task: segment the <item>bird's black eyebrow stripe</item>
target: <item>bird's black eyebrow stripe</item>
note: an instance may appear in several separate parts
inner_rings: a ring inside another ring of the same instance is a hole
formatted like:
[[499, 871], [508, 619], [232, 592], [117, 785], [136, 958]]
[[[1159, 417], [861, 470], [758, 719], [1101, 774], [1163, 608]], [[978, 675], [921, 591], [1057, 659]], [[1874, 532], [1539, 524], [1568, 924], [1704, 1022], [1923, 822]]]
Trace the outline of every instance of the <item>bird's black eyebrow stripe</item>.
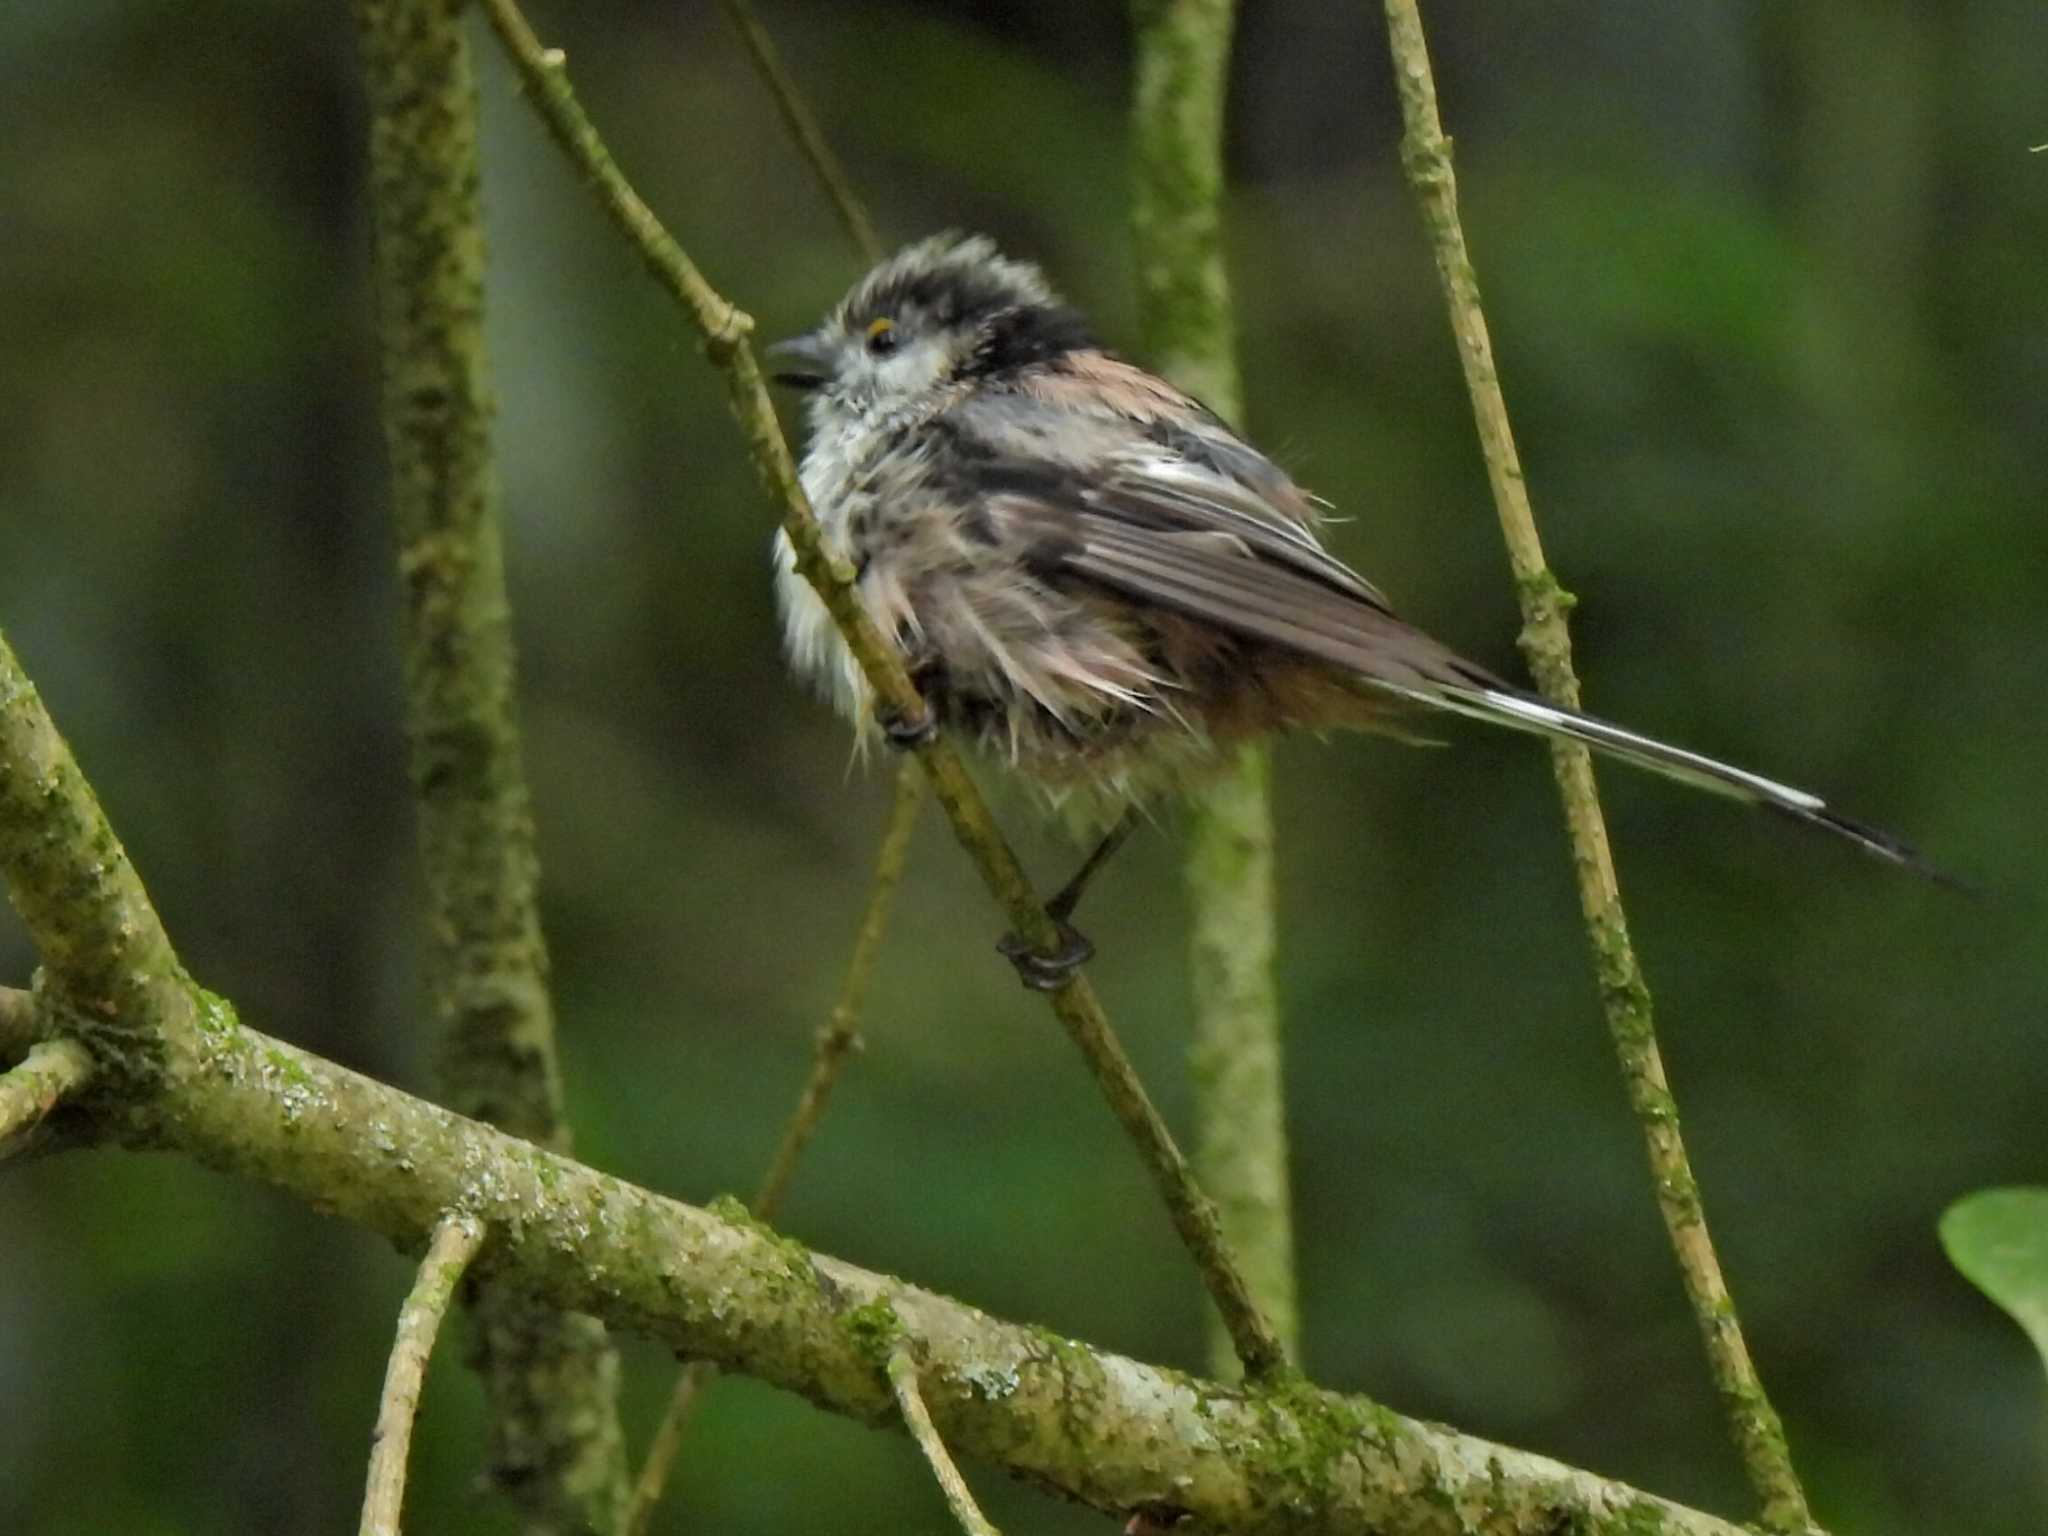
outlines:
[[998, 275], [963, 266], [945, 266], [894, 274], [854, 299], [845, 319], [850, 330], [859, 331], [876, 318], [917, 312], [940, 328], [989, 320], [990, 333], [965, 372], [972, 376], [984, 376], [1095, 345], [1093, 334], [1079, 313], [1061, 304], [1047, 304]]
[[1076, 351], [1094, 348], [1097, 344], [1089, 325], [1078, 312], [1063, 306], [1030, 305], [997, 314], [971, 360], [961, 369], [961, 377], [984, 378], [1036, 363], [1047, 362]]
[[1017, 306], [1021, 297], [1013, 286], [959, 265], [893, 274], [871, 290], [860, 294], [848, 317], [855, 327], [872, 318], [913, 308], [926, 312], [942, 327]]

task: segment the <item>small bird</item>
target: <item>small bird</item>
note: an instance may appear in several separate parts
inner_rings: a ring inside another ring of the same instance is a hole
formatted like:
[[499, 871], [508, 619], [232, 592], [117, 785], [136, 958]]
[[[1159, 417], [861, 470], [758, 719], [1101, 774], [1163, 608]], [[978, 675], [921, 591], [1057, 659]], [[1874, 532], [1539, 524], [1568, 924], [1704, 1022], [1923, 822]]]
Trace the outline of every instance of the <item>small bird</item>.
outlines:
[[[1817, 795], [1545, 701], [1464, 658], [1401, 618], [1376, 587], [1325, 550], [1319, 536], [1323, 505], [1194, 398], [1105, 349], [1034, 265], [1003, 256], [988, 238], [946, 234], [911, 245], [869, 271], [814, 330], [769, 348], [777, 382], [809, 393], [803, 485], [832, 548], [851, 564], [866, 609], [899, 650], [938, 728], [958, 733], [1047, 793], [1114, 825], [1073, 881], [1047, 904], [1067, 943], [1052, 957], [1004, 941], [1028, 985], [1054, 987], [1091, 949], [1066, 922], [1088, 878], [1130, 829], [1134, 806], [1222, 766], [1239, 743], [1280, 729], [1349, 727], [1407, 736], [1418, 718], [1444, 713], [1582, 743], [1605, 754], [1837, 833], [1886, 861], [1927, 871], [1917, 854], [1894, 837], [1836, 814]], [[876, 724], [867, 685], [821, 602], [797, 572], [787, 536], [777, 536], [776, 583], [790, 661], [867, 734]]]

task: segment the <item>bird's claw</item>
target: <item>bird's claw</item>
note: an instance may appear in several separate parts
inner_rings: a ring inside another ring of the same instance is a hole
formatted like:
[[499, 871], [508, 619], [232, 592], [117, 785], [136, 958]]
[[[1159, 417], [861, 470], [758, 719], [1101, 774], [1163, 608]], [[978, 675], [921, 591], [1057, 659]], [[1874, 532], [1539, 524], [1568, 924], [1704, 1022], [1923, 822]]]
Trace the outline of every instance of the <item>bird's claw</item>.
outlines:
[[1059, 937], [1058, 947], [1049, 953], [1039, 951], [1024, 937], [1014, 932], [1005, 933], [995, 947], [1014, 966], [1023, 985], [1028, 989], [1046, 992], [1058, 990], [1095, 954], [1095, 946], [1085, 935], [1064, 921], [1055, 921]]
[[876, 710], [876, 719], [885, 739], [891, 747], [901, 751], [915, 750], [930, 741], [937, 734], [938, 724], [935, 712], [926, 703], [913, 718], [884, 705]]

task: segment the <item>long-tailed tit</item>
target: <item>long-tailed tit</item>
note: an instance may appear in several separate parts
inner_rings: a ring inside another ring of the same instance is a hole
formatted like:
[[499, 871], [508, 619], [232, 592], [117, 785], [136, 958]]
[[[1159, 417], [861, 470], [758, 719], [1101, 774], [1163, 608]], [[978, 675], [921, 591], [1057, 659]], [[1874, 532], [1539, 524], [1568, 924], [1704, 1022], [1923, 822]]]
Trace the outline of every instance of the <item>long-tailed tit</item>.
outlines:
[[[1318, 502], [1197, 400], [1104, 349], [1034, 266], [1001, 256], [988, 239], [941, 236], [908, 247], [869, 272], [813, 331], [769, 349], [781, 383], [808, 391], [810, 435], [802, 482], [831, 544], [858, 572], [858, 592], [882, 632], [896, 644], [937, 720], [1059, 799], [1123, 813], [1222, 764], [1241, 741], [1286, 728], [1352, 727], [1401, 734], [1434, 712], [1582, 742], [1608, 755], [1837, 833], [1886, 861], [1926, 869], [1916, 853], [1889, 835], [1836, 814], [1817, 795], [1545, 701], [1466, 660], [1398, 616], [1384, 594], [1322, 547]], [[780, 539], [775, 573], [791, 661], [864, 731], [873, 726], [866, 681]], [[1067, 957], [1016, 956], [1028, 981], [1050, 986], [1088, 951], [1072, 929]], [[1050, 906], [1063, 925], [1080, 890], [1078, 878]]]

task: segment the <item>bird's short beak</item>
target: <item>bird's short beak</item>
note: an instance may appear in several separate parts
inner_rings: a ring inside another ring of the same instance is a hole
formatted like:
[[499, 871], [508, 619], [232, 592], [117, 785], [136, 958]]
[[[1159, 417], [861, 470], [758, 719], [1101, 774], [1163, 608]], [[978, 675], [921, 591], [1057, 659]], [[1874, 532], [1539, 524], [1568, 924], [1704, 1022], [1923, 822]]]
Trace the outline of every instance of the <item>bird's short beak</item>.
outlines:
[[830, 375], [831, 350], [825, 337], [814, 331], [770, 344], [763, 351], [778, 365], [772, 375], [776, 383], [800, 390], [818, 389]]

